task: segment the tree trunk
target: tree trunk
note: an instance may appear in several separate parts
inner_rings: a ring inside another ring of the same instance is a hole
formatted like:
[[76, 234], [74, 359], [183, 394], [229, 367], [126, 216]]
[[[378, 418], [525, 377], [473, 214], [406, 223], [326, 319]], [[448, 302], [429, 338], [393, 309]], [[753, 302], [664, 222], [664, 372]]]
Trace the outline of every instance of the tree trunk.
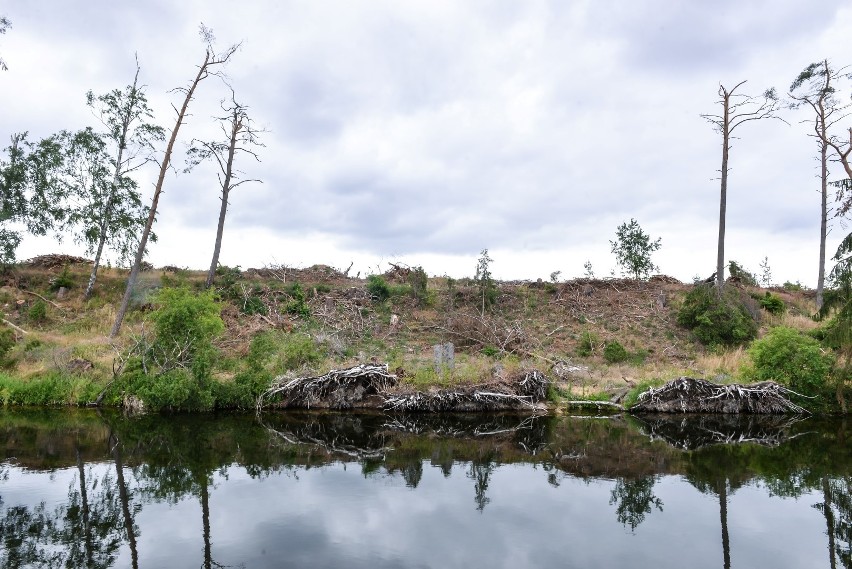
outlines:
[[138, 554], [133, 520], [129, 503], [129, 498], [123, 475], [123, 464], [120, 449], [121, 443], [116, 439], [112, 446], [116, 472], [119, 495], [121, 503], [127, 537], [130, 548], [132, 565], [133, 569], [138, 569]]
[[148, 218], [140, 240], [132, 269], [128, 279], [125, 292], [113, 326], [109, 336], [113, 338], [117, 336], [129, 305], [145, 253], [148, 239], [156, 216], [158, 203], [163, 187], [166, 174], [169, 168], [172, 151], [180, 128], [183, 122], [189, 104], [199, 83], [206, 75], [208, 65], [210, 61], [211, 53], [208, 49], [205, 54], [205, 58], [188, 90], [174, 126], [163, 158]]
[[721, 292], [724, 282], [724, 248], [726, 213], [726, 204], [728, 169], [728, 161], [730, 137], [730, 122], [729, 109], [730, 97], [729, 93], [725, 92], [724, 97], [723, 138], [721, 177], [720, 204], [719, 227], [717, 255], [716, 280], [717, 289]]
[[231, 181], [233, 169], [233, 164], [237, 141], [241, 125], [241, 122], [235, 118], [232, 124], [232, 129], [225, 174], [222, 186], [222, 200], [213, 255], [205, 286], [207, 289], [212, 285], [218, 263], [225, 220], [228, 204], [228, 199], [231, 186]]
[[204, 569], [212, 569], [212, 566], [209, 513], [209, 492], [206, 480], [203, 485], [202, 483], [201, 492], [202, 519], [203, 527], [204, 549]]
[[720, 520], [722, 536], [723, 559], [724, 569], [730, 569], [731, 565], [730, 556], [730, 548], [728, 528], [727, 501], [727, 479], [723, 479], [718, 487], [718, 491], [720, 507]]
[[82, 460], [79, 448], [76, 448], [76, 455], [80, 487], [84, 537], [84, 544], [88, 566], [92, 566], [93, 560], [93, 554], [91, 530], [90, 515], [85, 474], [85, 466]]
[[[826, 244], [827, 230], [828, 208], [827, 203], [828, 189], [828, 145], [822, 141], [820, 151], [821, 167], [821, 213], [820, 234], [819, 257], [818, 277], [816, 293], [816, 303], [818, 311], [823, 305], [825, 274]], [[825, 133], [825, 126], [823, 121], [822, 131]]]
[[834, 513], [832, 509], [830, 481], [827, 477], [822, 477], [822, 487], [824, 500], [822, 509], [826, 520], [827, 529], [830, 569], [836, 569], [836, 558], [835, 553], [836, 549], [835, 538], [835, 526]]

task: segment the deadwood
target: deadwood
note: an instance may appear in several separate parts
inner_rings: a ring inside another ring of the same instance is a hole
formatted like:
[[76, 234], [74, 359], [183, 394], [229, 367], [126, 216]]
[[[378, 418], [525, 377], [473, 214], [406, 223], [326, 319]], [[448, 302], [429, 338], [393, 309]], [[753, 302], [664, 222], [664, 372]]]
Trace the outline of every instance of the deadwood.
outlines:
[[807, 410], [791, 401], [790, 396], [806, 397], [774, 382], [763, 382], [750, 385], [732, 384], [716, 384], [705, 380], [686, 377], [681, 377], [658, 388], [652, 388], [642, 393], [630, 411], [635, 413], [650, 412], [675, 413], [740, 413], [773, 414], [794, 413], [807, 414]]
[[381, 394], [397, 384], [397, 377], [389, 372], [386, 364], [379, 365], [364, 364], [341, 370], [332, 370], [322, 376], [289, 378], [281, 375], [273, 381], [271, 386], [258, 399], [257, 406], [259, 410], [270, 406], [308, 408], [314, 407], [337, 408], [351, 408], [353, 404], [362, 400], [365, 396]]

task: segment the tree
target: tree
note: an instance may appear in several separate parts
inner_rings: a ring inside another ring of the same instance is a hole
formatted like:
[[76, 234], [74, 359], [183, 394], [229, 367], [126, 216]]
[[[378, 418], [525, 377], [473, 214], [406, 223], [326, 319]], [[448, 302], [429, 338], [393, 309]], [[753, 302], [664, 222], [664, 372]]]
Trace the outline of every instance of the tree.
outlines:
[[829, 132], [834, 125], [847, 116], [848, 104], [841, 104], [836, 95], [835, 84], [841, 75], [831, 67], [827, 59], [820, 62], [810, 64], [798, 75], [789, 88], [789, 95], [793, 102], [791, 108], [805, 107], [812, 110], [813, 132], [810, 136], [815, 137], [818, 143], [820, 162], [820, 175], [821, 215], [818, 277], [816, 293], [817, 308], [822, 307], [824, 291], [826, 243], [828, 216], [828, 170]]
[[189, 83], [187, 87], [182, 87], [175, 89], [185, 95], [180, 110], [175, 107], [177, 114], [176, 121], [172, 129], [163, 158], [160, 164], [160, 169], [147, 219], [140, 238], [133, 265], [126, 285], [126, 289], [114, 323], [109, 337], [117, 337], [129, 305], [145, 253], [149, 237], [156, 217], [158, 204], [163, 188], [166, 174], [170, 166], [172, 153], [177, 136], [186, 116], [188, 107], [200, 82], [209, 77], [213, 68], [226, 64], [233, 54], [239, 48], [239, 43], [218, 54], [214, 51], [212, 32], [202, 24], [200, 28], [200, 35], [206, 44], [205, 55], [195, 77]]
[[[7, 30], [11, 28], [11, 22], [4, 16], [0, 16], [0, 35], [5, 34]], [[0, 70], [5, 71], [9, 69], [5, 62], [1, 57], [0, 60]]]
[[208, 289], [212, 285], [218, 263], [226, 214], [230, 192], [239, 185], [249, 182], [263, 182], [255, 179], [240, 179], [241, 172], [234, 167], [235, 158], [238, 153], [250, 155], [259, 161], [257, 154], [250, 147], [255, 146], [262, 146], [257, 137], [259, 133], [253, 126], [246, 107], [236, 101], [232, 89], [230, 103], [222, 102], [222, 108], [226, 115], [218, 118], [225, 140], [211, 142], [194, 140], [189, 152], [189, 164], [185, 172], [189, 171], [200, 163], [211, 158], [215, 159], [219, 169], [217, 175], [221, 189], [221, 205], [213, 254], [205, 285]]
[[94, 254], [94, 261], [84, 296], [89, 299], [93, 291], [104, 247], [107, 243], [124, 261], [129, 259], [139, 231], [143, 226], [147, 212], [141, 203], [141, 197], [135, 181], [128, 175], [149, 162], [155, 143], [164, 139], [164, 129], [149, 122], [154, 118], [143, 89], [139, 84], [139, 66], [137, 62], [133, 83], [121, 90], [117, 89], [96, 97], [90, 90], [87, 94], [87, 102], [106, 130], [100, 134], [88, 129], [75, 135], [68, 148], [72, 161], [81, 157], [95, 166], [100, 176], [97, 183], [77, 186], [77, 203], [70, 217], [71, 224], [82, 227], [76, 239], [85, 245], [87, 254]]
[[722, 106], [722, 115], [702, 114], [701, 117], [711, 123], [722, 136], [722, 156], [719, 227], [717, 255], [716, 280], [717, 288], [721, 289], [724, 283], [724, 249], [729, 153], [731, 146], [732, 135], [738, 127], [747, 122], [771, 118], [778, 118], [776, 114], [779, 104], [774, 89], [770, 89], [764, 92], [762, 96], [758, 97], [737, 93], [737, 90], [747, 82], [742, 81], [729, 90], [720, 83], [718, 93], [720, 98], [717, 102]]
[[48, 137], [36, 143], [28, 142], [26, 133], [12, 134], [10, 146], [6, 150], [9, 162], [0, 161], [0, 267], [14, 262], [16, 249], [22, 238], [14, 224], [22, 224], [32, 235], [44, 235], [65, 217], [66, 212], [62, 204], [67, 191], [61, 173], [63, 162], [61, 143], [57, 136]]
[[490, 269], [490, 265], [493, 261], [488, 254], [488, 249], [483, 249], [478, 260], [474, 280], [477, 285], [481, 299], [481, 314], [484, 316], [486, 305], [490, 305], [494, 303], [496, 296], [496, 290]]
[[651, 262], [651, 254], [661, 248], [661, 238], [651, 241], [650, 236], [643, 231], [636, 220], [631, 218], [630, 222], [625, 222], [617, 228], [616, 241], [610, 241], [612, 253], [616, 255], [616, 260], [623, 272], [632, 275], [636, 280], [649, 276], [651, 272], [659, 269]]

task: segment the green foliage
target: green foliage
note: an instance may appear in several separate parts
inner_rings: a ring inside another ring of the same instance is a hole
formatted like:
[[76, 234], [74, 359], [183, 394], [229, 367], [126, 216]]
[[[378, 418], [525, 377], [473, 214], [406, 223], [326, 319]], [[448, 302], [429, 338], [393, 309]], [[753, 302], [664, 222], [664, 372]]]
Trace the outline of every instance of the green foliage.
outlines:
[[292, 299], [285, 307], [285, 311], [290, 314], [296, 315], [303, 318], [309, 318], [311, 314], [310, 309], [306, 303], [306, 297], [301, 285], [298, 282], [293, 284], [290, 294]]
[[287, 335], [279, 348], [279, 362], [281, 367], [285, 370], [295, 370], [307, 365], [315, 364], [322, 360], [325, 354], [323, 352], [310, 335], [297, 333]]
[[100, 390], [100, 386], [87, 377], [71, 376], [59, 373], [53, 373], [43, 376], [24, 380], [0, 374], [0, 403], [5, 405], [42, 406], [59, 406], [85, 404], [94, 401]]
[[66, 265], [60, 274], [50, 280], [49, 290], [55, 292], [62, 288], [71, 289], [74, 285], [74, 281], [69, 272], [68, 266]]
[[758, 381], [772, 380], [787, 386], [794, 390], [807, 395], [819, 394], [825, 387], [828, 376], [833, 366], [833, 357], [823, 351], [817, 340], [796, 330], [786, 327], [775, 327], [763, 338], [754, 342], [748, 352], [753, 364], [753, 370], [748, 371], [751, 378]]
[[581, 332], [577, 348], [577, 353], [579, 356], [586, 357], [591, 356], [597, 348], [599, 344], [599, 339], [593, 332], [586, 330]]
[[650, 236], [643, 231], [636, 220], [631, 218], [630, 222], [625, 222], [616, 229], [616, 241], [610, 241], [611, 251], [616, 257], [617, 264], [621, 267], [623, 273], [627, 273], [636, 279], [645, 278], [653, 271], [659, 269], [651, 262], [651, 254], [661, 248], [661, 239], [651, 240]]
[[733, 280], [749, 286], [758, 286], [756, 276], [734, 260], [730, 260], [728, 269], [730, 277]]
[[0, 367], [6, 367], [10, 362], [8, 358], [8, 354], [16, 344], [16, 338], [14, 332], [10, 329], [3, 326], [0, 330]]
[[373, 300], [380, 303], [386, 301], [391, 295], [390, 289], [384, 278], [378, 275], [369, 275], [367, 278], [367, 290]]
[[428, 303], [429, 298], [427, 293], [428, 277], [421, 265], [416, 267], [413, 267], [408, 276], [408, 283], [411, 288], [411, 294], [419, 306], [422, 306]]
[[806, 289], [798, 280], [794, 283], [789, 281], [785, 281], [782, 286], [783, 289], [790, 292], [800, 292]]
[[771, 268], [768, 261], [768, 257], [764, 257], [759, 266], [761, 270], [760, 280], [762, 287], [767, 287], [771, 286], [772, 276]]
[[500, 355], [500, 350], [495, 347], [490, 345], [485, 345], [481, 350], [482, 354], [488, 357], [496, 357]]
[[201, 411], [213, 409], [215, 400], [210, 383], [200, 383], [189, 370], [181, 368], [175, 368], [164, 372], [152, 375], [145, 375], [139, 370], [130, 375], [130, 391], [140, 397], [148, 409], [154, 411]]
[[623, 345], [616, 340], [611, 341], [606, 341], [603, 352], [604, 359], [609, 363], [619, 363], [629, 359], [630, 355]]
[[779, 315], [784, 313], [786, 306], [782, 299], [776, 295], [772, 295], [768, 290], [763, 297], [759, 297], [758, 301], [761, 307], [773, 314]]
[[686, 296], [677, 316], [678, 324], [691, 330], [702, 344], [713, 346], [732, 346], [744, 344], [756, 337], [758, 329], [755, 314], [751, 309], [751, 299], [741, 293], [735, 287], [725, 287], [721, 292], [711, 284], [702, 284], [694, 287]]
[[480, 254], [477, 264], [474, 280], [479, 292], [479, 296], [481, 300], [481, 311], [483, 315], [486, 308], [494, 305], [497, 299], [498, 293], [490, 270], [490, 266], [493, 261], [488, 254], [488, 249], [483, 249]]
[[30, 322], [37, 323], [44, 323], [47, 319], [47, 304], [42, 300], [38, 300], [29, 307], [27, 313], [27, 317]]

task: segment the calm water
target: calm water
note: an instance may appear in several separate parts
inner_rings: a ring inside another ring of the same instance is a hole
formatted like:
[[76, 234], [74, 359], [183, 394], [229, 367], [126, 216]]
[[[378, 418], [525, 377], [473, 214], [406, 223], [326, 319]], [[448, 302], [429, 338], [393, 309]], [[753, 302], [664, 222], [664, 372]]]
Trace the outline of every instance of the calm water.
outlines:
[[716, 419], [642, 421], [631, 418], [529, 418], [513, 416], [393, 417], [345, 414], [278, 414], [249, 416], [127, 418], [90, 412], [0, 411], [0, 439], [4, 453], [0, 476], [0, 567], [347, 567], [480, 567], [817, 568], [852, 567], [852, 447], [844, 421], [785, 420], [728, 422]]

